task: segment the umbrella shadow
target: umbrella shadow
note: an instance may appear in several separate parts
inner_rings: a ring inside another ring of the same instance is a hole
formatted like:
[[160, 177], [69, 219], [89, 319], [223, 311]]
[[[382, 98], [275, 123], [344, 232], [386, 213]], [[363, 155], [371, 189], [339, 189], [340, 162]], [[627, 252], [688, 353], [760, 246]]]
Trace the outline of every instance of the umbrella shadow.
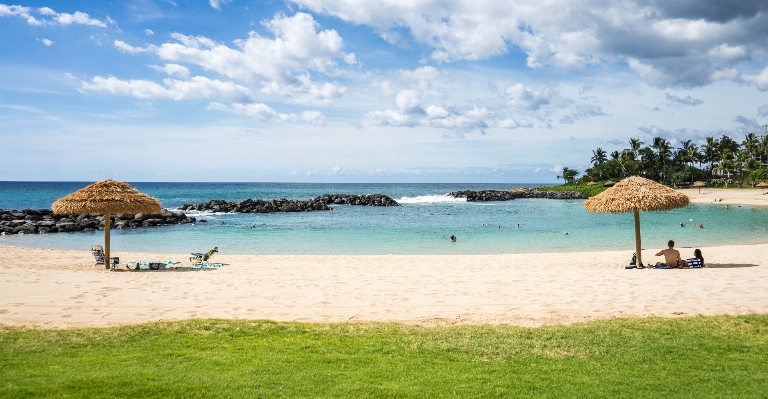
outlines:
[[755, 264], [749, 264], [727, 263], [707, 263], [706, 266], [708, 268], [737, 268], [752, 267], [756, 267], [760, 265]]
[[181, 268], [179, 269], [162, 269], [158, 270], [144, 269], [135, 270], [137, 269], [111, 269], [112, 272], [133, 272], [135, 273], [150, 272], [194, 272], [211, 271], [219, 268], [195, 268], [197, 269], [189, 268]]

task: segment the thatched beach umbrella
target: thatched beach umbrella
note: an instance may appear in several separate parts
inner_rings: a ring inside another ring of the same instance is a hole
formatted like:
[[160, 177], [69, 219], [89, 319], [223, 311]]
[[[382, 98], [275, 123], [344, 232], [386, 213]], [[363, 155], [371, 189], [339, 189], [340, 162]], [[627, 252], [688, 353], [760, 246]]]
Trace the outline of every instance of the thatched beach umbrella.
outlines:
[[597, 184], [594, 182], [588, 182], [587, 185], [589, 186], [593, 186]]
[[700, 188], [706, 186], [706, 183], [702, 181], [695, 181], [693, 185], [694, 188], [698, 188], [699, 190], [699, 195], [700, 193]]
[[603, 186], [606, 187], [611, 187], [615, 185], [617, 183], [612, 181], [611, 181], [607, 181], [603, 183]]
[[53, 212], [57, 214], [104, 214], [105, 254], [105, 266], [108, 270], [110, 266], [110, 214], [133, 213], [160, 213], [162, 209], [159, 200], [139, 192], [128, 184], [112, 180], [105, 180], [93, 184], [57, 200], [52, 204]]
[[[756, 187], [760, 187], [762, 189], [766, 188], [767, 186], [768, 188], [768, 183], [765, 182], [761, 182], [756, 185]], [[764, 193], [764, 190], [763, 191]]]
[[617, 213], [634, 212], [637, 264], [642, 263], [641, 254], [641, 243], [639, 211], [664, 211], [688, 206], [690, 201], [688, 196], [658, 183], [638, 176], [632, 176], [621, 181], [605, 191], [585, 201], [584, 206], [589, 211], [603, 213]]

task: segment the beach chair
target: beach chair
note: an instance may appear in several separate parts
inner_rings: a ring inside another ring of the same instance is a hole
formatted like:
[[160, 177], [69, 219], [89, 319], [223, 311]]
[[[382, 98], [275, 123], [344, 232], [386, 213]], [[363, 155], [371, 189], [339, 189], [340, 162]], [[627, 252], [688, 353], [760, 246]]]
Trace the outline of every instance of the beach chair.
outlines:
[[[105, 265], [105, 261], [103, 247], [100, 245], [92, 245], [92, 253], [95, 259], [94, 267], [100, 265]], [[114, 268], [119, 262], [119, 257], [110, 257], [110, 265]]]
[[194, 264], [199, 264], [207, 261], [212, 257], [214, 253], [218, 252], [218, 247], [214, 247], [206, 253], [205, 254], [201, 253], [191, 253], [192, 257], [190, 257], [190, 261]]

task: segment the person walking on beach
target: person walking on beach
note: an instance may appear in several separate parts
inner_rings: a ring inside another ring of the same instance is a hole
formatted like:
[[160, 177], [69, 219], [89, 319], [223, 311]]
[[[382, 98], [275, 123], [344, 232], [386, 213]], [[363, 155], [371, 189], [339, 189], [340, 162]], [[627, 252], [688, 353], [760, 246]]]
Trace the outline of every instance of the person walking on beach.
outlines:
[[[682, 259], [678, 250], [674, 249], [675, 242], [671, 239], [668, 243], [668, 248], [659, 252], [654, 256], [664, 256], [666, 266], [673, 268], [686, 265]], [[659, 265], [659, 263], [656, 264]]]

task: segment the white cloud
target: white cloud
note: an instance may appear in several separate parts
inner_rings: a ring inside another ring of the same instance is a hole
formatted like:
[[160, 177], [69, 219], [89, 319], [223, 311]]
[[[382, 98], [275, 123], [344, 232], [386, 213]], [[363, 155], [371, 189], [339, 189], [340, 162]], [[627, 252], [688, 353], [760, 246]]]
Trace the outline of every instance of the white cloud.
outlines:
[[513, 2], [465, 0], [447, 2], [438, 0], [407, 1], [403, 0], [290, 0], [313, 11], [336, 16], [345, 21], [370, 26], [386, 40], [396, 44], [403, 40], [401, 32], [407, 31], [413, 41], [432, 48], [431, 59], [440, 62], [484, 59], [505, 54], [513, 45], [527, 54], [527, 66], [534, 68], [549, 66], [566, 69], [579, 68], [595, 64], [627, 63], [642, 78], [652, 85], [692, 87], [710, 84], [718, 71], [731, 68], [765, 53], [765, 42], [768, 37], [768, 9], [764, 0], [746, 0], [736, 3], [717, 0], [675, 1], [626, 0], [607, 2], [603, 0], [522, 0]]
[[147, 28], [145, 29], [144, 30], [145, 35], [150, 36], [154, 35], [154, 32], [150, 29]]
[[4, 4], [0, 4], [0, 17], [5, 16], [17, 16], [25, 19], [29, 25], [38, 26], [43, 25], [45, 21], [36, 19], [35, 17], [30, 15], [31, 8], [22, 6], [14, 5], [9, 6]]
[[346, 90], [346, 88], [335, 83], [329, 83], [317, 84], [312, 82], [308, 74], [305, 74], [297, 76], [297, 82], [293, 84], [286, 84], [276, 81], [267, 82], [263, 84], [261, 91], [267, 94], [276, 94], [284, 96], [288, 98], [287, 102], [291, 103], [315, 106], [326, 106], [331, 104], [333, 99], [340, 97]]
[[294, 73], [310, 70], [333, 76], [338, 74], [336, 59], [343, 59], [350, 55], [343, 52], [344, 44], [342, 39], [335, 30], [323, 30], [318, 32], [319, 26], [309, 14], [297, 13], [291, 17], [278, 14], [272, 20], [262, 23], [275, 35], [274, 40], [264, 37], [255, 32], [250, 32], [248, 39], [235, 40], [236, 49], [220, 44], [202, 36], [194, 37], [176, 33], [171, 36], [179, 43], [165, 43], [151, 50], [163, 60], [191, 63], [233, 79], [244, 81], [258, 81], [264, 78], [289, 83], [296, 80]]
[[117, 48], [120, 52], [133, 55], [150, 51], [151, 47], [144, 48], [132, 46], [122, 41], [118, 40], [114, 40], [113, 44], [115, 48]]
[[745, 82], [753, 85], [757, 87], [761, 91], [768, 91], [768, 66], [758, 73], [753, 75], [751, 74], [742, 74], [740, 79]]
[[46, 38], [42, 38], [44, 39], [37, 39], [40, 41], [46, 46], [51, 47], [54, 42]]
[[693, 98], [689, 95], [684, 98], [679, 97], [674, 95], [670, 95], [669, 93], [665, 93], [666, 99], [667, 104], [673, 106], [696, 106], [702, 104], [703, 102], [702, 100]]
[[229, 105], [216, 102], [211, 102], [206, 109], [211, 110], [216, 110], [230, 112], [238, 115], [251, 117], [260, 121], [277, 123], [284, 122], [303, 122], [313, 124], [321, 124], [324, 120], [324, 115], [318, 111], [305, 111], [299, 114], [293, 113], [287, 114], [278, 112], [263, 103], [256, 103], [244, 104], [236, 103]]
[[523, 85], [519, 83], [518, 84], [505, 88], [505, 92], [507, 95], [507, 101], [511, 106], [527, 110], [537, 110], [544, 106], [549, 104], [558, 94], [555, 90], [547, 87], [541, 89], [527, 88]]
[[762, 116], [768, 116], [768, 104], [764, 105], [763, 105], [758, 108], [758, 114]]
[[229, 3], [233, 0], [209, 0], [209, 3], [211, 7], [215, 9], [220, 10], [220, 6], [227, 3]]
[[163, 79], [163, 85], [148, 80], [121, 80], [114, 77], [103, 78], [98, 76], [93, 78], [91, 83], [83, 82], [82, 86], [84, 90], [105, 92], [117, 95], [130, 96], [142, 99], [152, 99], [156, 98], [176, 100], [191, 99], [216, 99], [234, 102], [245, 102], [250, 101], [252, 92], [248, 89], [230, 82], [224, 82], [197, 76], [187, 80]]
[[[44, 7], [36, 9], [14, 5], [9, 6], [4, 4], [0, 4], [0, 17], [5, 16], [17, 16], [25, 19], [29, 25], [38, 26], [49, 24], [56, 24], [66, 26], [76, 24], [86, 25], [100, 27], [107, 27], [106, 23], [97, 19], [92, 18], [86, 13], [77, 11], [72, 14], [66, 13], [58, 13], [48, 7]], [[31, 15], [35, 11], [41, 15], [47, 17], [51, 19], [42, 18], [38, 19]], [[112, 19], [107, 17], [108, 22], [115, 23]]]
[[189, 78], [190, 72], [188, 68], [184, 66], [170, 63], [163, 66], [151, 65], [148, 66], [158, 72], [164, 73], [168, 75], [177, 75], [183, 78]]

